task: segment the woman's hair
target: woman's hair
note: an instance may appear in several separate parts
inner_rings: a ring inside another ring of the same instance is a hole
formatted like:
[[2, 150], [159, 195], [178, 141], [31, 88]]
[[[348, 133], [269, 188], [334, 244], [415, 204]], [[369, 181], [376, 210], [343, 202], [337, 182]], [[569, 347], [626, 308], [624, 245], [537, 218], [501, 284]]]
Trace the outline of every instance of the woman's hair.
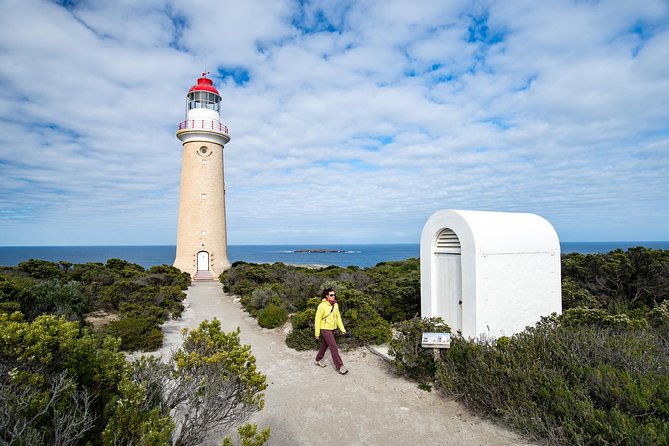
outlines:
[[331, 292], [333, 292], [336, 291], [332, 288], [327, 288], [322, 291], [322, 298], [327, 298], [327, 295]]

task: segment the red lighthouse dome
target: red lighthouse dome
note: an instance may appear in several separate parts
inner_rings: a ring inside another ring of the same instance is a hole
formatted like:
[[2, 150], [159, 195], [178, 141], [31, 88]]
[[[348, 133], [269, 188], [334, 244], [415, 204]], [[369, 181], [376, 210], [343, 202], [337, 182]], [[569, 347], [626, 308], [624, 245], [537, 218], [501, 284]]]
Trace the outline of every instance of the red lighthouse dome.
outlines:
[[196, 91], [205, 91], [210, 92], [216, 94], [220, 96], [220, 94], [217, 89], [213, 85], [212, 80], [206, 77], [206, 73], [202, 73], [202, 77], [198, 79], [198, 83], [190, 88], [189, 93]]

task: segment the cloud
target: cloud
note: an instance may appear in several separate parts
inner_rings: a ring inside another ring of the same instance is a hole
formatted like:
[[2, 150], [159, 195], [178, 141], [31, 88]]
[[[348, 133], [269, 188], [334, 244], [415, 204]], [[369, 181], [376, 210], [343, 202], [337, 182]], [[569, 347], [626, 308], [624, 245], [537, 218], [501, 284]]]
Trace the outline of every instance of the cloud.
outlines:
[[424, 222], [435, 211], [443, 208], [535, 212], [553, 222], [563, 240], [669, 240], [666, 223], [669, 213], [669, 120], [669, 10], [665, 1], [577, 2], [554, 0], [537, 5], [533, 2], [430, 2], [330, 1], [222, 2], [155, 0], [144, 2], [58, 2], [8, 0], [0, 5], [0, 245], [49, 244], [174, 244], [182, 147], [173, 132], [184, 115], [184, 95], [200, 73], [207, 69], [223, 96], [222, 121], [230, 127], [232, 139], [225, 152], [229, 241], [233, 243], [417, 242]]

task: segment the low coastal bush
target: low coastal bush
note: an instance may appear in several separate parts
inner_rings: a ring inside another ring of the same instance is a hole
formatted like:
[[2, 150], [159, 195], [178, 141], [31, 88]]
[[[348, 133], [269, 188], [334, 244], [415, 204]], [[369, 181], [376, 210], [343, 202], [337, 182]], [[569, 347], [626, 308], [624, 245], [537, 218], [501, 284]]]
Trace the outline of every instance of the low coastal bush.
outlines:
[[570, 308], [564, 311], [560, 318], [561, 325], [566, 326], [578, 326], [586, 324], [592, 325], [603, 328], [605, 327], [636, 328], [644, 328], [648, 326], [648, 322], [647, 315], [638, 315], [636, 316], [628, 314], [612, 314], [603, 309], [595, 308], [576, 307]]
[[314, 321], [317, 307], [321, 300], [319, 297], [313, 297], [306, 302], [306, 307], [303, 311], [296, 313], [291, 316], [292, 331], [287, 336], [285, 341], [287, 346], [300, 351], [317, 349], [319, 345], [315, 340]]
[[[0, 313], [0, 414], [0, 443], [32, 446], [61, 445], [103, 446], [114, 445], [194, 446], [202, 443], [209, 432], [216, 429], [226, 430], [245, 422], [252, 413], [262, 409], [264, 402], [263, 392], [267, 385], [265, 376], [256, 370], [255, 360], [249, 347], [240, 343], [239, 332], [223, 333], [218, 321], [205, 321], [196, 329], [185, 332], [183, 346], [167, 358], [162, 359], [146, 356], [129, 363], [120, 351], [118, 339], [91, 332], [78, 323], [50, 315], [40, 315], [32, 321], [26, 321], [20, 312], [10, 313]], [[255, 425], [243, 425], [238, 428], [240, 444], [261, 445], [269, 439], [269, 429], [258, 430]], [[228, 438], [224, 444], [232, 444]]]
[[563, 298], [564, 309], [574, 306], [586, 306], [590, 308], [602, 308], [612, 313], [621, 313], [636, 309], [650, 310], [669, 298], [669, 250], [655, 250], [636, 246], [625, 251], [618, 249], [605, 254], [587, 254], [571, 253], [562, 255]]
[[292, 313], [293, 332], [288, 336], [287, 344], [293, 348], [302, 349], [314, 349], [313, 334], [313, 319], [316, 307], [320, 302], [319, 294], [322, 289], [333, 287], [338, 293], [338, 299], [343, 320], [348, 332], [353, 336], [352, 340], [342, 341], [343, 345], [381, 344], [390, 340], [390, 324], [387, 318], [400, 320], [409, 314], [415, 315], [420, 303], [419, 264], [417, 258], [404, 261], [381, 263], [375, 267], [362, 269], [355, 267], [342, 268], [334, 266], [323, 268], [307, 268], [286, 265], [282, 263], [256, 265], [238, 261], [220, 277], [224, 291], [238, 295], [243, 306], [252, 316], [259, 317], [269, 302], [278, 299], [281, 307]]
[[124, 357], [118, 350], [119, 344], [118, 339], [100, 336], [80, 327], [80, 323], [49, 315], [41, 315], [28, 322], [20, 312], [10, 313], [0, 313], [0, 332], [4, 333], [0, 341], [0, 429], [3, 444], [40, 445], [63, 444], [100, 444], [99, 438], [106, 421], [105, 407], [115, 397], [118, 383], [127, 369]]
[[121, 339], [120, 349], [127, 351], [133, 351], [142, 350], [151, 351], [156, 350], [162, 346], [163, 340], [163, 335], [161, 329], [162, 320], [155, 317], [135, 315], [113, 321], [103, 329], [104, 333]]
[[388, 342], [391, 338], [391, 328], [390, 323], [383, 319], [378, 313], [377, 308], [372, 298], [353, 288], [343, 285], [337, 289], [337, 298], [345, 327], [351, 336], [349, 342], [355, 345], [361, 345], [368, 344], [379, 345]]
[[315, 340], [313, 327], [312, 329], [306, 328], [294, 328], [294, 325], [292, 330], [286, 337], [285, 342], [287, 346], [296, 350], [302, 351], [318, 349], [320, 343]]
[[430, 351], [419, 347], [418, 333], [434, 329], [422, 320], [409, 321], [398, 325], [396, 338], [390, 344], [399, 371], [423, 383], [433, 380], [444, 394], [462, 400], [477, 412], [495, 418], [548, 444], [577, 444], [664, 445], [669, 441], [669, 332], [667, 324], [658, 329], [651, 329], [628, 323], [601, 324], [599, 320], [586, 318], [577, 323], [573, 317], [566, 316], [563, 323], [560, 317], [553, 316], [510, 338], [504, 337], [495, 341], [467, 340], [457, 337], [452, 340], [451, 348], [443, 351], [435, 364]]
[[31, 259], [14, 267], [3, 268], [0, 278], [0, 310], [9, 313], [20, 310], [26, 320], [31, 321], [44, 314], [63, 316], [67, 319], [85, 324], [87, 314], [98, 311], [115, 316], [116, 320], [103, 330], [122, 339], [122, 348], [152, 350], [162, 345], [162, 334], [160, 327], [166, 319], [179, 317], [184, 309], [182, 301], [185, 297], [184, 290], [190, 285], [190, 276], [173, 267], [166, 265], [152, 267], [147, 271], [142, 266], [119, 259], [109, 259], [106, 264], [100, 263], [75, 264]]
[[402, 261], [386, 262], [380, 263], [373, 267], [364, 270], [371, 280], [369, 285], [364, 289], [365, 293], [378, 303], [379, 314], [386, 320], [392, 323], [410, 319], [420, 315], [420, 261], [416, 257]]
[[[369, 344], [383, 344], [391, 339], [391, 328], [389, 323], [380, 317], [374, 306], [374, 302], [358, 290], [352, 288], [350, 283], [344, 283], [328, 281], [323, 284], [322, 288], [334, 288], [337, 293], [337, 298], [344, 325], [351, 338], [342, 338], [339, 342], [344, 348]], [[299, 350], [306, 350], [318, 348], [318, 343], [314, 342], [314, 319], [318, 305], [322, 300], [318, 297], [313, 297], [307, 301], [307, 308], [293, 315], [291, 319], [293, 331], [287, 336], [286, 343], [289, 347]]]
[[261, 327], [266, 328], [275, 328], [281, 326], [288, 318], [288, 313], [280, 304], [274, 303], [269, 303], [261, 312], [258, 317], [258, 323]]
[[[563, 316], [544, 319], [534, 327], [511, 337], [479, 341], [454, 338], [450, 349], [442, 350], [436, 363], [432, 351], [420, 348], [420, 333], [427, 331], [441, 331], [440, 322], [414, 318], [420, 309], [420, 276], [418, 259], [380, 263], [374, 267], [356, 270], [333, 267], [311, 270], [283, 265], [237, 265], [223, 281], [227, 291], [251, 294], [258, 287], [277, 287], [283, 303], [291, 301], [293, 331], [287, 336], [286, 344], [295, 349], [315, 349], [318, 345], [313, 339], [313, 320], [321, 288], [335, 287], [346, 327], [359, 341], [377, 342], [385, 336], [386, 328], [377, 318], [394, 324], [396, 336], [389, 344], [399, 372], [426, 386], [435, 385], [446, 395], [461, 399], [478, 412], [502, 421], [522, 432], [550, 444], [641, 444], [658, 445], [669, 444], [669, 252], [638, 247], [604, 254], [566, 254], [562, 256], [562, 276]], [[342, 339], [342, 346], [359, 345]]]
[[428, 318], [417, 318], [397, 323], [393, 325], [394, 332], [393, 337], [389, 344], [389, 354], [394, 357], [394, 362], [398, 372], [426, 385], [435, 380], [436, 366], [432, 349], [422, 348], [422, 333], [429, 332], [450, 333], [450, 328], [440, 317]]

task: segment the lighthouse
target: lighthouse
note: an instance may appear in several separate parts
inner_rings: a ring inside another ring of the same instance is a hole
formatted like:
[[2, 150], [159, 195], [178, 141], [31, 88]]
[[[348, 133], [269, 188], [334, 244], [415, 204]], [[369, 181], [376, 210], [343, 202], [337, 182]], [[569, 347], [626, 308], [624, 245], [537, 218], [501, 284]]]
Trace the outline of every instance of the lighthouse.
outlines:
[[221, 95], [204, 72], [187, 94], [185, 120], [180, 123], [176, 136], [182, 141], [183, 149], [177, 236], [175, 266], [181, 270], [189, 273], [196, 279], [215, 279], [224, 271], [230, 267], [227, 252], [224, 170], [224, 147], [230, 140], [227, 127], [220, 122]]

